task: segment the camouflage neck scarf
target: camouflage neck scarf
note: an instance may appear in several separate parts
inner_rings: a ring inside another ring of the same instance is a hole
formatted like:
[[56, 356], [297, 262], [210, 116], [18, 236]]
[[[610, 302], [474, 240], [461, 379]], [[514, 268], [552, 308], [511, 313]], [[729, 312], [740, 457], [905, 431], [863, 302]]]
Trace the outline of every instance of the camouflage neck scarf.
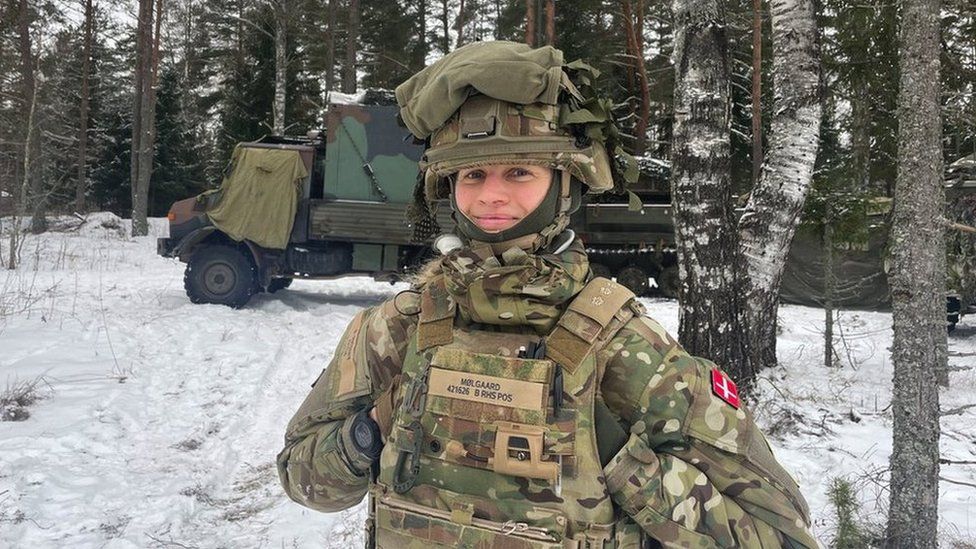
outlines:
[[443, 257], [442, 266], [448, 292], [458, 305], [463, 322], [472, 322], [505, 327], [530, 326], [539, 334], [547, 334], [561, 315], [564, 307], [585, 285], [589, 267], [582, 243], [577, 239], [564, 251], [558, 254], [532, 255], [514, 246], [499, 256], [494, 255], [489, 245], [461, 248]]

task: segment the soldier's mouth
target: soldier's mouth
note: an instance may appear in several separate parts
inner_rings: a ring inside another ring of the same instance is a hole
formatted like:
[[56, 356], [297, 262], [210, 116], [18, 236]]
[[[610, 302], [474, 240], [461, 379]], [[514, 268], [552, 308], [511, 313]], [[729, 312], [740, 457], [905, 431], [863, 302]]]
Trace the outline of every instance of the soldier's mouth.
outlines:
[[481, 228], [487, 230], [498, 230], [507, 228], [515, 224], [519, 220], [516, 217], [504, 215], [484, 215], [482, 216], [474, 216], [475, 223]]

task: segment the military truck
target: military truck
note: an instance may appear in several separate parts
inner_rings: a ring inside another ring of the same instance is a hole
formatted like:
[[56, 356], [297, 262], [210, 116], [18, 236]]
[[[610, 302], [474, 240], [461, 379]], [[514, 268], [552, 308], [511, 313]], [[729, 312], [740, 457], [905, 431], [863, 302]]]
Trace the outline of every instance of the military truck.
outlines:
[[[432, 255], [428, 243], [407, 220], [423, 148], [396, 119], [397, 109], [388, 95], [376, 94], [359, 103], [329, 105], [325, 130], [301, 138], [269, 137], [237, 145], [219, 188], [175, 203], [168, 213], [170, 236], [158, 240], [158, 254], [186, 262], [184, 287], [191, 302], [243, 306], [257, 292], [272, 293], [288, 287], [294, 278], [320, 279], [360, 274], [391, 282], [405, 278]], [[624, 196], [587, 202], [574, 217], [571, 226], [586, 244], [595, 273], [613, 276], [640, 295], [650, 291], [649, 277], [657, 280], [659, 293], [673, 297], [677, 294], [677, 272], [666, 176], [661, 177], [663, 167], [652, 162], [643, 166], [644, 178], [638, 193], [644, 200], [643, 211], [630, 211]], [[449, 204], [435, 207], [437, 223], [444, 232], [453, 229]]]

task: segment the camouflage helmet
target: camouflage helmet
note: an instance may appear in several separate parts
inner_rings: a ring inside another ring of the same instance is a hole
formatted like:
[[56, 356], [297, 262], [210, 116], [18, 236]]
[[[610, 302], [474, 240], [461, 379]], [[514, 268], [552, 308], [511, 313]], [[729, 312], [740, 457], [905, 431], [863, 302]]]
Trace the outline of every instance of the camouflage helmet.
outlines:
[[614, 187], [609, 156], [601, 143], [575, 136], [565, 127], [560, 125], [561, 106], [536, 103], [525, 105], [507, 102], [479, 94], [469, 98], [447, 122], [430, 136], [429, 146], [420, 163], [420, 169], [424, 171], [425, 196], [429, 200], [445, 199], [450, 193], [447, 177], [463, 169], [500, 164], [528, 164], [544, 166], [566, 172], [584, 184], [589, 193], [601, 193]]
[[445, 56], [396, 87], [400, 119], [416, 138], [426, 140], [427, 148], [421, 160], [419, 179], [408, 218], [415, 223], [415, 239], [421, 240], [438, 228], [430, 209], [432, 202], [451, 197], [451, 177], [462, 169], [503, 164], [532, 164], [555, 169], [556, 203], [548, 226], [541, 228], [524, 220], [511, 233], [488, 235], [457, 218], [459, 231], [478, 240], [503, 238], [527, 231], [540, 233], [547, 242], [567, 226], [569, 216], [579, 206], [582, 187], [594, 195], [611, 189], [622, 190], [623, 181], [636, 181], [636, 162], [621, 149], [611, 101], [596, 92], [593, 85], [600, 72], [581, 61], [564, 64], [562, 51], [550, 46], [535, 48], [512, 42], [497, 41], [469, 44]]

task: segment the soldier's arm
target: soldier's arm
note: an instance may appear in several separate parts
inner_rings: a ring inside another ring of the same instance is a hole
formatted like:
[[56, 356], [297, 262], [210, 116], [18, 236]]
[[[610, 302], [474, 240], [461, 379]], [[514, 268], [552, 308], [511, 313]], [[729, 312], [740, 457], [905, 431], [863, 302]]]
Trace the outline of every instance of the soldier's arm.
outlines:
[[404, 313], [404, 307], [412, 308], [411, 298], [388, 301], [380, 306], [360, 312], [350, 324], [336, 349], [332, 360], [313, 385], [312, 389], [288, 425], [285, 437], [285, 446], [277, 458], [279, 476], [286, 493], [296, 502], [319, 511], [332, 512], [348, 508], [361, 501], [368, 487], [368, 464], [349, 450], [349, 423], [354, 415], [370, 407], [377, 398], [386, 391], [400, 371], [407, 342], [413, 329], [413, 317]]
[[811, 535], [808, 507], [792, 477], [779, 465], [749, 412], [726, 393], [727, 402], [715, 394], [711, 372], [717, 369], [714, 363], [688, 355], [658, 323], [646, 317], [635, 318], [616, 335], [600, 356], [604, 370], [601, 393], [607, 406], [630, 431], [630, 439], [605, 467], [608, 487], [614, 501], [649, 534], [667, 547], [817, 548], [817, 543]]

